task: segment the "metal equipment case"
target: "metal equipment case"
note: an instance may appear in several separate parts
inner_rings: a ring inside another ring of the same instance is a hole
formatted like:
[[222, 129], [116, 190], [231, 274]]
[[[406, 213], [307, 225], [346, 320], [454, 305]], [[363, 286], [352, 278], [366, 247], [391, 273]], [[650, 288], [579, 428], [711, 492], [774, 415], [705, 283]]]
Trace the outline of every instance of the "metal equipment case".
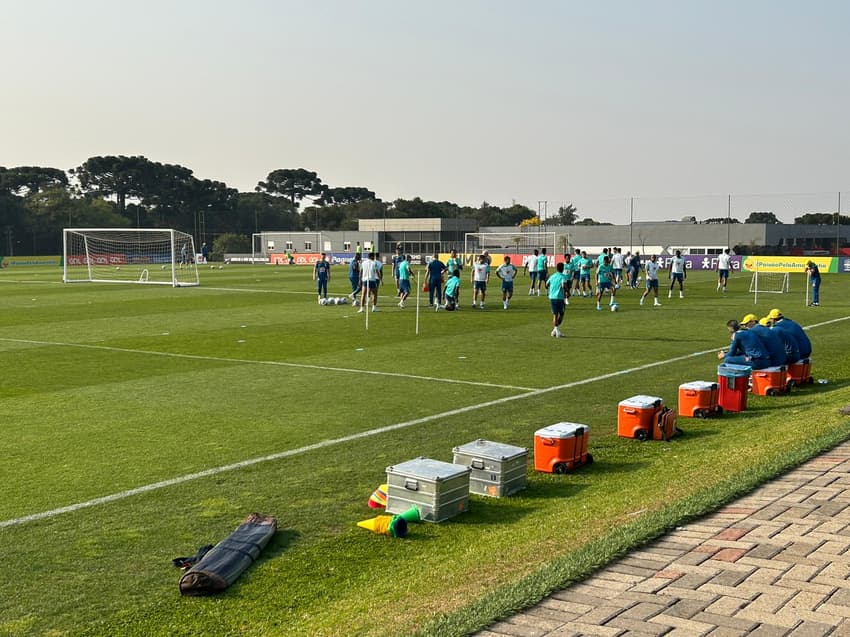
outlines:
[[528, 452], [526, 448], [481, 439], [453, 448], [453, 464], [466, 466], [471, 468], [469, 487], [470, 493], [493, 497], [505, 497], [525, 488]]
[[464, 466], [421, 457], [396, 465], [387, 467], [387, 513], [401, 514], [412, 506], [418, 507], [421, 520], [432, 522], [441, 522], [468, 510], [470, 478], [471, 468]]

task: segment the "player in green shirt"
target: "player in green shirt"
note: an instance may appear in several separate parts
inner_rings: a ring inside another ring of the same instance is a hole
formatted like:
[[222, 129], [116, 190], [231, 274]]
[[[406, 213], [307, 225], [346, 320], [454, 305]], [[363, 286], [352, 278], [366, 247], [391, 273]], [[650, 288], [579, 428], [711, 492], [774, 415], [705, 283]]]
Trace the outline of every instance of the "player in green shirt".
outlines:
[[558, 263], [556, 267], [556, 272], [549, 276], [545, 283], [553, 316], [553, 328], [550, 334], [554, 337], [559, 338], [563, 337], [560, 328], [565, 312], [565, 289], [568, 284], [568, 280], [564, 275], [564, 263]]
[[616, 305], [615, 297], [616, 291], [614, 283], [614, 275], [613, 268], [611, 264], [610, 257], [606, 254], [601, 265], [597, 268], [597, 282], [596, 309], [601, 311], [601, 300], [605, 290], [610, 291], [611, 295], [610, 306]]
[[397, 305], [401, 308], [405, 308], [405, 301], [409, 296], [411, 288], [410, 276], [411, 274], [411, 256], [408, 254], [398, 262], [397, 271], [400, 301]]

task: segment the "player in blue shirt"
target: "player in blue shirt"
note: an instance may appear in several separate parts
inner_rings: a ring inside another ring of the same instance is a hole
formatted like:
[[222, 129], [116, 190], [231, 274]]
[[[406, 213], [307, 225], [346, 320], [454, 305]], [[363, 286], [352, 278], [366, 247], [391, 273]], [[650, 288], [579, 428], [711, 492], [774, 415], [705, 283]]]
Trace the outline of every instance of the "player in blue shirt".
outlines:
[[806, 269], [806, 273], [808, 274], [812, 289], [813, 296], [811, 306], [819, 306], [819, 291], [821, 283], [821, 277], [818, 266], [812, 261], [808, 261]]
[[317, 281], [318, 301], [321, 303], [322, 298], [327, 299], [327, 287], [330, 276], [330, 264], [326, 259], [326, 253], [321, 253], [320, 260], [316, 262], [313, 272], [313, 280]]
[[442, 300], [442, 278], [443, 274], [446, 270], [446, 266], [440, 261], [438, 253], [435, 253], [432, 258], [427, 264], [429, 300], [429, 307], [434, 307], [436, 297], [436, 305], [439, 306]]
[[748, 314], [741, 320], [741, 325], [758, 336], [769, 356], [771, 366], [780, 366], [786, 364], [786, 355], [783, 342], [778, 333], [774, 330], [759, 324], [757, 317], [753, 314]]

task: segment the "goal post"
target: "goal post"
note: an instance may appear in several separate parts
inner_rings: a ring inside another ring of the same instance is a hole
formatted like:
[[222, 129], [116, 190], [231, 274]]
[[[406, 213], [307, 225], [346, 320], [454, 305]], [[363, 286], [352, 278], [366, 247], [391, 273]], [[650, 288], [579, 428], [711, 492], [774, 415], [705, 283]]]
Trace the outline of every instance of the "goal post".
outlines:
[[757, 263], [752, 274], [749, 291], [750, 293], [754, 294], [754, 304], [758, 304], [758, 298], [759, 294], [765, 294], [786, 293], [790, 292], [790, 276], [789, 272], [766, 272], [760, 271]]
[[80, 282], [133, 283], [170, 285], [174, 287], [195, 286], [200, 285], [195, 257], [196, 253], [193, 237], [186, 233], [172, 229], [80, 228], [65, 228], [63, 232], [63, 281], [67, 283]]
[[[524, 256], [532, 254], [535, 249], [541, 250], [545, 247], [547, 255], [554, 257], [558, 253], [556, 232], [525, 232], [519, 231], [511, 233], [465, 233], [463, 253], [465, 257], [479, 255], [486, 250], [490, 253], [497, 254], [520, 255]], [[516, 264], [518, 268], [520, 264]]]

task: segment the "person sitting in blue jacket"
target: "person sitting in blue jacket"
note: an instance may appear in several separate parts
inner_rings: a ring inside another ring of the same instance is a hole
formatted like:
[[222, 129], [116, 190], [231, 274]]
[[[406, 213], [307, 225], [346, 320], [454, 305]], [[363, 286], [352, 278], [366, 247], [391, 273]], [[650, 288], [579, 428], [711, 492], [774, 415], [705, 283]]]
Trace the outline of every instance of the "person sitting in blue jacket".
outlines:
[[763, 369], [770, 366], [771, 362], [767, 351], [756, 334], [747, 330], [742, 329], [738, 321], [733, 319], [727, 322], [727, 327], [731, 335], [731, 347], [726, 351], [722, 351], [718, 354], [718, 358], [722, 358], [726, 364], [745, 365], [750, 367], [754, 370]]
[[800, 360], [811, 357], [812, 347], [810, 340], [800, 325], [794, 321], [783, 316], [779, 309], [774, 308], [769, 312], [768, 317], [773, 323], [773, 328], [783, 331], [793, 337], [798, 344]]
[[753, 314], [748, 314], [741, 320], [741, 325], [758, 336], [764, 347], [767, 351], [770, 359], [770, 363], [771, 367], [786, 365], [786, 353], [784, 345], [779, 333], [759, 324], [757, 317]]

